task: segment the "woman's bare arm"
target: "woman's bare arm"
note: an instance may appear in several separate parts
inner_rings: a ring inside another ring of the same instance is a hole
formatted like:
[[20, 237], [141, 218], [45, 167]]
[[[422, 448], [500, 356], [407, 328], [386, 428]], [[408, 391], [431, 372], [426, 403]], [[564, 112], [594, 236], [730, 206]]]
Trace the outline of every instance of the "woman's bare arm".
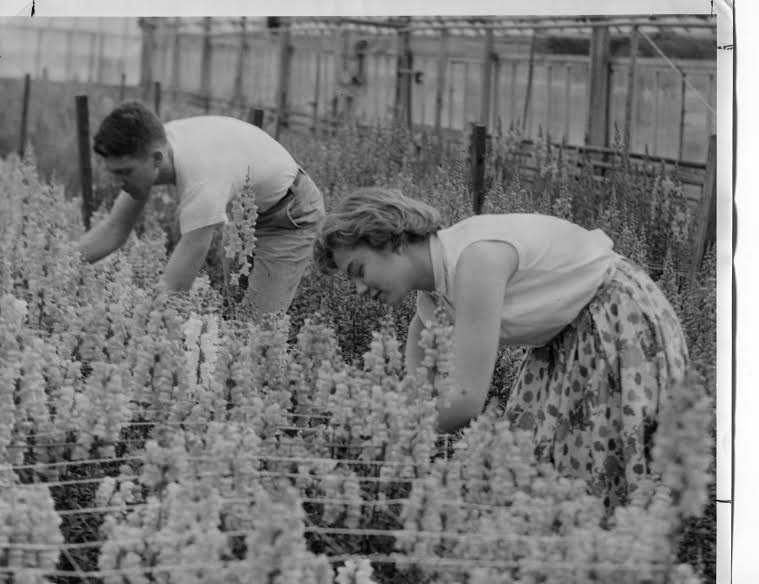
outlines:
[[454, 330], [454, 393], [447, 407], [441, 401], [438, 406], [439, 417], [438, 421], [439, 431], [448, 433], [453, 432], [464, 426], [482, 411], [490, 385], [499, 343], [502, 310], [506, 285], [518, 266], [518, 256], [516, 250], [508, 243], [496, 241], [481, 241], [469, 245], [462, 253], [457, 263], [454, 299], [456, 310]]

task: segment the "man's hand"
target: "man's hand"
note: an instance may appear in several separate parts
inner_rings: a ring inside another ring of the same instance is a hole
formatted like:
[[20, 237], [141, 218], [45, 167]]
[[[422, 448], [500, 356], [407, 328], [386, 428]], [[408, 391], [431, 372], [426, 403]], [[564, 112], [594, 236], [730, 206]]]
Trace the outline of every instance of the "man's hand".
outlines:
[[218, 224], [214, 224], [191, 231], [183, 235], [177, 244], [166, 266], [161, 283], [161, 287], [169, 291], [189, 291], [198, 273], [204, 262], [211, 244], [215, 230]]
[[76, 244], [85, 261], [93, 263], [107, 256], [123, 245], [127, 239], [146, 203], [146, 199], [136, 200], [126, 193], [122, 191], [115, 201], [109, 216], [84, 234]]

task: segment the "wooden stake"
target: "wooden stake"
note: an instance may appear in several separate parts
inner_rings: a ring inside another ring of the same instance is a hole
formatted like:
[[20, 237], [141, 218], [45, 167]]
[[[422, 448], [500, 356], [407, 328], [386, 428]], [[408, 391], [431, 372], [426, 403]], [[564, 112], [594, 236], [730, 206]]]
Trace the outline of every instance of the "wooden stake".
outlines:
[[493, 128], [497, 123], [499, 131], [502, 131], [502, 126], [500, 94], [500, 88], [501, 80], [500, 73], [501, 67], [499, 54], [494, 51], [493, 56], [493, 87], [491, 104], [493, 104], [491, 118]]
[[315, 69], [314, 100], [312, 104], [312, 132], [316, 135], [318, 135], [319, 127], [319, 107], [321, 87], [322, 52], [318, 49], [315, 54]]
[[263, 127], [264, 110], [259, 108], [250, 108], [248, 114], [248, 122], [258, 127]]
[[241, 29], [240, 34], [238, 56], [234, 84], [234, 95], [235, 101], [239, 104], [244, 103], [244, 90], [243, 77], [249, 50], [249, 45], [247, 37], [246, 24], [246, 17], [241, 17], [240, 24]]
[[97, 83], [102, 85], [105, 81], [104, 77], [105, 65], [105, 53], [104, 42], [105, 36], [104, 32], [102, 28], [102, 19], [100, 19], [101, 28], [98, 34], [98, 46], [97, 69]]
[[88, 99], [87, 95], [77, 95], [75, 99], [76, 103], [77, 127], [79, 158], [80, 175], [82, 194], [82, 210], [83, 222], [86, 230], [90, 230], [90, 220], [93, 209], [92, 198], [92, 169], [90, 149], [89, 123], [88, 106]]
[[162, 99], [161, 90], [161, 83], [157, 80], [154, 84], [153, 96], [154, 98], [154, 112], [159, 118], [161, 114], [161, 97]]
[[406, 126], [411, 128], [412, 124], [412, 77], [413, 57], [411, 52], [410, 33], [408, 30], [401, 30], [398, 34], [396, 84], [396, 102], [395, 106], [396, 114], [396, 119], [400, 120], [403, 115]]
[[610, 68], [610, 35], [608, 27], [599, 26], [593, 28], [591, 43], [591, 59], [589, 97], [589, 105], [587, 113], [586, 138], [586, 145], [608, 146], [609, 112]]
[[629, 153], [632, 147], [632, 140], [633, 122], [635, 117], [636, 105], [637, 59], [639, 35], [638, 25], [632, 27], [630, 46], [630, 51], [627, 90], [625, 104], [624, 138], [623, 136], [624, 148], [624, 157], [627, 162]]
[[681, 70], [681, 96], [680, 117], [679, 130], [678, 153], [678, 160], [683, 160], [684, 148], [685, 118], [686, 116], [686, 93], [687, 89], [685, 76], [685, 72]]
[[[714, 74], [710, 73], [708, 76], [708, 101], [709, 105], [713, 107], [715, 106], [714, 91]], [[714, 116], [711, 110], [707, 108], [706, 113], [706, 131], [709, 135], [713, 132], [714, 120]]]
[[485, 41], [484, 57], [482, 71], [481, 100], [479, 119], [481, 123], [487, 126], [490, 124], [492, 81], [493, 58], [494, 48], [494, 32], [492, 28], [488, 28], [486, 32]]
[[171, 73], [171, 82], [172, 92], [175, 100], [177, 99], [181, 90], [181, 49], [180, 18], [174, 18], [174, 28]]
[[[453, 128], [453, 120], [454, 106], [453, 108], [454, 100], [454, 91], [455, 83], [449, 83], [448, 92], [448, 105], [449, 103], [448, 112], [448, 128], [451, 129]], [[451, 77], [454, 78], [453, 71], [453, 67], [451, 64]]]
[[143, 98], [146, 98], [153, 81], [153, 69], [155, 42], [154, 33], [155, 27], [151, 19], [147, 18], [141, 18], [138, 20], [142, 33], [141, 57], [140, 84], [143, 89]]
[[275, 139], [279, 140], [282, 128], [288, 126], [288, 121], [287, 117], [288, 109], [288, 99], [293, 48], [291, 44], [291, 38], [290, 27], [289, 22], [283, 24], [279, 30], [280, 38], [280, 55], [278, 85], [278, 97], [277, 116], [275, 130]]
[[536, 33], [533, 31], [530, 48], [529, 59], [527, 84], [526, 89], [522, 122], [522, 133], [525, 134], [528, 128], [527, 124], [530, 111], [532, 87], [533, 83], [534, 66], [536, 43]]
[[696, 233], [689, 271], [688, 280], [692, 288], [697, 274], [700, 268], [706, 248], [716, 242], [716, 165], [717, 153], [716, 134], [712, 134], [709, 139], [707, 161], [703, 187], [698, 212]]
[[547, 140], [551, 133], [552, 107], [552, 64], [548, 63], [546, 72], [547, 84], [547, 103], [546, 110], [545, 129], [545, 133]]
[[[437, 69], [436, 98], [435, 96], [435, 131], [439, 138], [442, 124], [442, 114], [448, 64], [449, 37], [450, 39], [449, 29], [445, 28], [441, 30], [440, 45], [440, 52], [438, 56]], [[449, 108], [452, 106], [449, 101]]]
[[564, 94], [565, 106], [564, 110], [565, 116], [565, 123], [564, 138], [568, 143], [570, 139], [571, 127], [570, 122], [572, 109], [571, 106], [571, 65], [566, 63], [565, 96]]
[[201, 93], [203, 97], [204, 105], [204, 110], [207, 115], [210, 111], [211, 93], [211, 67], [212, 53], [211, 30], [212, 21], [210, 17], [204, 17], [203, 22], [203, 40], [201, 60], [201, 73], [200, 77], [201, 85]]
[[480, 214], [484, 200], [485, 153], [486, 149], [486, 126], [482, 124], [473, 124], [470, 142], [470, 162], [471, 182], [472, 206], [474, 214]]
[[24, 80], [24, 89], [22, 107], [21, 125], [20, 130], [19, 149], [18, 153], [20, 158], [24, 158], [26, 147], [28, 123], [28, 116], [30, 96], [30, 82], [31, 78], [30, 74], [26, 74]]
[[462, 128], [466, 128], [469, 121], [467, 116], [469, 104], [469, 97], [468, 93], [469, 81], [470, 74], [469, 73], [469, 62], [465, 61], [463, 64], [463, 71], [464, 79], [462, 85], [463, 101], [462, 124]]
[[410, 33], [404, 33], [403, 38], [404, 60], [406, 72], [404, 79], [404, 106], [406, 117], [406, 125], [410, 130], [413, 126], [413, 54], [411, 48], [411, 37]]
[[653, 131], [654, 135], [653, 142], [653, 155], [656, 156], [658, 151], [659, 121], [660, 93], [661, 78], [659, 70], [655, 71], [654, 102], [654, 122]]
[[514, 60], [511, 66], [510, 89], [510, 124], [516, 125], [517, 119], [517, 96], [516, 98], [517, 73], [518, 63]]

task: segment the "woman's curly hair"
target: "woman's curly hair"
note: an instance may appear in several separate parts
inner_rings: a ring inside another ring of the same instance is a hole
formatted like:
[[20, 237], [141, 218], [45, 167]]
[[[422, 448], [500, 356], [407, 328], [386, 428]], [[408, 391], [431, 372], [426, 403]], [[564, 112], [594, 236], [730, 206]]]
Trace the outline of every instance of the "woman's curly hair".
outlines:
[[405, 196], [398, 190], [376, 187], [365, 187], [354, 191], [340, 201], [336, 210], [328, 215], [322, 227], [314, 249], [314, 259], [319, 270], [324, 273], [334, 272], [337, 268], [334, 258], [334, 251], [338, 248], [351, 248], [363, 244], [375, 249], [385, 249], [389, 244], [391, 251], [396, 251], [407, 244], [422, 241], [443, 227], [440, 212], [426, 203]]

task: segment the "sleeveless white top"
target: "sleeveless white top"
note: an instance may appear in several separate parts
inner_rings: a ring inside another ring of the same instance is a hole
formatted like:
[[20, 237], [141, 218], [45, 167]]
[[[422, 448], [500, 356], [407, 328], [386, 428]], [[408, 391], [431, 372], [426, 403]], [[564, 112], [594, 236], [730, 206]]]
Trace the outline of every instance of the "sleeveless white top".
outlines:
[[563, 219], [539, 214], [474, 215], [430, 237], [430, 249], [434, 272], [435, 292], [419, 292], [417, 296], [417, 312], [424, 324], [432, 320], [434, 308], [442, 303], [455, 315], [453, 296], [457, 262], [462, 252], [469, 244], [479, 241], [502, 241], [514, 246], [518, 256], [518, 267], [506, 286], [501, 315], [501, 344], [528, 347], [541, 346], [548, 342], [577, 316], [604, 282], [617, 254], [613, 250], [613, 241], [599, 229], [590, 231]]

